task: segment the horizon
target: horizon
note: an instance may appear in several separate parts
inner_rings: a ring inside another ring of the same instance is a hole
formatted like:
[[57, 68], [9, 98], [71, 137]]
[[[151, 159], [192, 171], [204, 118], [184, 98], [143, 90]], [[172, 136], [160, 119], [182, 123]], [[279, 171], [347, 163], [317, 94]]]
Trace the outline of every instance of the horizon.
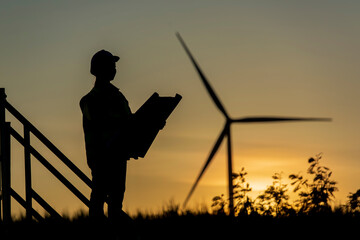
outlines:
[[[358, 69], [360, 32], [356, 24], [359, 20], [360, 3], [349, 1], [304, 2], [290, 3], [286, 1], [240, 1], [205, 1], [171, 2], [157, 0], [150, 3], [142, 1], [136, 3], [103, 1], [89, 1], [85, 4], [75, 1], [50, 2], [4, 1], [0, 10], [0, 28], [3, 33], [0, 43], [4, 48], [0, 57], [0, 87], [5, 88], [7, 100], [41, 131], [77, 166], [90, 177], [90, 171], [86, 163], [81, 111], [78, 102], [93, 86], [94, 80], [89, 71], [91, 57], [98, 50], [105, 49], [120, 57], [117, 67], [118, 72], [113, 82], [128, 99], [132, 112], [136, 111], [154, 91], [163, 96], [174, 96], [177, 92], [184, 97], [168, 120], [165, 128], [161, 131], [144, 159], [128, 161], [127, 187], [123, 208], [131, 212], [159, 209], [171, 199], [182, 204], [201, 169], [223, 126], [225, 120], [213, 103], [187, 56], [175, 36], [175, 31], [180, 33], [231, 117], [261, 116], [265, 115], [307, 117], [332, 117], [332, 123], [281, 123], [232, 126], [233, 169], [236, 173], [244, 166], [248, 174], [248, 181], [253, 188], [262, 191], [272, 183], [271, 176], [276, 172], [284, 172], [285, 176], [301, 171], [306, 174], [307, 160], [320, 152], [324, 153], [322, 164], [333, 170], [333, 179], [338, 182], [339, 192], [335, 193], [336, 200], [344, 204], [348, 194], [360, 188], [360, 131], [360, 93], [360, 73]], [[223, 143], [196, 189], [188, 204], [193, 207], [204, 202], [209, 206], [212, 197], [223, 193], [227, 196], [227, 176], [225, 146]], [[32, 158], [33, 170], [33, 187], [60, 212], [74, 212], [83, 205]], [[24, 196], [23, 152], [13, 141], [12, 186]], [[56, 166], [88, 196], [91, 192], [55, 161]], [[15, 128], [22, 132], [20, 125], [14, 124]], [[41, 147], [35, 140], [34, 145]]]

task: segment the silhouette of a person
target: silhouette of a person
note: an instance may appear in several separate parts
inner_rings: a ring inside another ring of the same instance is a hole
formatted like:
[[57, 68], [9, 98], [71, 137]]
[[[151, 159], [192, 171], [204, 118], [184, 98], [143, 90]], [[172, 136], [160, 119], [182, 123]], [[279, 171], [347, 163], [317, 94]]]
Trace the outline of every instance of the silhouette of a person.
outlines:
[[81, 99], [80, 104], [83, 116], [83, 131], [84, 129], [87, 163], [91, 170], [93, 186], [90, 198], [89, 215], [92, 219], [100, 220], [104, 219], [104, 203], [108, 198], [108, 212], [109, 220], [113, 223], [121, 222], [125, 214], [122, 210], [122, 205], [125, 189], [127, 161], [130, 157], [130, 148], [129, 144], [132, 114], [127, 101], [123, 94], [115, 86], [110, 83], [114, 78], [116, 74], [116, 63], [120, 58], [105, 50], [101, 50], [94, 55], [91, 60], [91, 67], [90, 71], [96, 78], [95, 84], [91, 91]]

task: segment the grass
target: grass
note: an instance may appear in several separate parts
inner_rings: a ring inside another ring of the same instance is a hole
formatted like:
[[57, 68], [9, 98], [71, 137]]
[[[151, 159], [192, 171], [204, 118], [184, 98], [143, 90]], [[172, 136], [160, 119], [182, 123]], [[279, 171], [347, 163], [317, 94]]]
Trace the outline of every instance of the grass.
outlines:
[[[310, 215], [303, 215], [299, 214], [291, 216], [281, 217], [255, 215], [232, 217], [221, 214], [214, 214], [207, 211], [185, 211], [181, 212], [175, 207], [165, 209], [162, 213], [156, 214], [143, 214], [139, 213], [133, 217], [133, 223], [125, 223], [115, 228], [127, 232], [127, 237], [118, 239], [242, 239], [246, 238], [261, 239], [268, 239], [272, 238], [281, 239], [301, 238], [312, 239], [324, 239], [328, 238], [332, 239], [336, 236], [342, 239], [349, 237], [358, 236], [358, 228], [360, 225], [360, 214], [355, 214], [333, 211], [326, 214]], [[24, 219], [20, 219], [8, 224], [0, 223], [0, 239], [64, 239], [68, 240], [73, 239], [115, 239], [112, 233], [113, 229], [111, 225], [105, 223], [101, 224], [95, 224], [91, 222], [87, 215], [82, 212], [71, 218], [57, 219], [47, 218], [41, 222], [29, 222]]]

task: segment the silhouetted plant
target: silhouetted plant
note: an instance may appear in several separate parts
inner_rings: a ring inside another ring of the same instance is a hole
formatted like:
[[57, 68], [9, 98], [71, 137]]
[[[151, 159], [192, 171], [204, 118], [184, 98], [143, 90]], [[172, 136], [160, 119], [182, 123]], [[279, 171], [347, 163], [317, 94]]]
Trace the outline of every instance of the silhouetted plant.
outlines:
[[314, 213], [327, 212], [331, 211], [330, 202], [334, 197], [334, 192], [338, 190], [336, 186], [337, 182], [331, 180], [332, 173], [329, 168], [320, 165], [320, 161], [322, 157], [321, 153], [314, 158], [311, 158], [307, 161], [310, 165], [307, 171], [308, 174], [313, 175], [312, 181], [310, 181], [299, 174], [291, 174], [289, 177], [292, 181], [291, 185], [295, 185], [294, 192], [299, 192], [300, 199], [295, 202], [300, 212], [305, 213]]
[[228, 200], [224, 199], [224, 194], [219, 195], [221, 196], [217, 196], [213, 197], [212, 201], [212, 205], [211, 206], [215, 215], [224, 215], [226, 214], [225, 210], [227, 205], [228, 205]]
[[264, 193], [258, 196], [256, 200], [258, 212], [263, 215], [284, 216], [289, 215], [294, 211], [291, 205], [288, 201], [290, 196], [287, 193], [288, 189], [287, 188], [287, 184], [282, 183], [282, 173], [276, 173], [272, 176], [273, 180], [273, 184], [267, 187]]
[[[240, 172], [232, 174], [233, 182], [233, 189], [234, 207], [234, 211], [236, 215], [248, 215], [254, 211], [253, 206], [253, 202], [248, 194], [252, 189], [246, 181], [245, 177], [247, 173], [243, 167]], [[221, 215], [225, 215], [227, 207], [229, 204], [229, 199], [225, 199], [223, 193], [219, 196], [215, 196], [212, 200], [212, 206], [214, 214]]]
[[247, 173], [243, 167], [239, 173], [233, 173], [232, 178], [233, 178], [234, 204], [234, 208], [235, 212], [239, 215], [247, 215], [251, 214], [254, 210], [253, 206], [253, 202], [249, 196], [247, 194], [253, 190], [250, 187], [249, 183], [247, 183], [245, 177]]
[[347, 203], [350, 212], [353, 213], [360, 213], [360, 189], [358, 189], [356, 193], [352, 193], [350, 192], [348, 196], [348, 205]]

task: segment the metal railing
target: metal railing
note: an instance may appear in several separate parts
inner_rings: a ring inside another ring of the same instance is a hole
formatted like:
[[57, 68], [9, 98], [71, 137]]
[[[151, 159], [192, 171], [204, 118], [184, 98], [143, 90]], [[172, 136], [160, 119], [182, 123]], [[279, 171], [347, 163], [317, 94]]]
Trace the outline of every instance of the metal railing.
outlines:
[[[34, 211], [32, 204], [34, 200], [49, 213], [51, 217], [61, 218], [61, 215], [52, 207], [32, 188], [31, 163], [32, 156], [37, 160], [53, 175], [61, 182], [81, 201], [88, 207], [90, 201], [65, 177], [44, 157], [30, 144], [30, 132], [34, 136], [41, 142], [60, 160], [76, 175], [88, 186], [91, 188], [92, 184], [91, 180], [77, 167], [48, 139], [32, 124], [6, 100], [5, 88], [0, 88], [0, 175], [1, 201], [0, 212], [0, 216], [3, 222], [11, 222], [11, 197], [13, 197], [19, 204], [25, 208], [26, 212], [26, 218], [30, 219], [34, 218], [40, 220], [44, 218], [35, 210]], [[11, 187], [11, 137], [18, 141], [24, 148], [25, 174], [25, 200]], [[8, 112], [18, 120], [23, 126], [23, 136], [11, 127], [11, 123], [6, 121], [6, 112]]]

